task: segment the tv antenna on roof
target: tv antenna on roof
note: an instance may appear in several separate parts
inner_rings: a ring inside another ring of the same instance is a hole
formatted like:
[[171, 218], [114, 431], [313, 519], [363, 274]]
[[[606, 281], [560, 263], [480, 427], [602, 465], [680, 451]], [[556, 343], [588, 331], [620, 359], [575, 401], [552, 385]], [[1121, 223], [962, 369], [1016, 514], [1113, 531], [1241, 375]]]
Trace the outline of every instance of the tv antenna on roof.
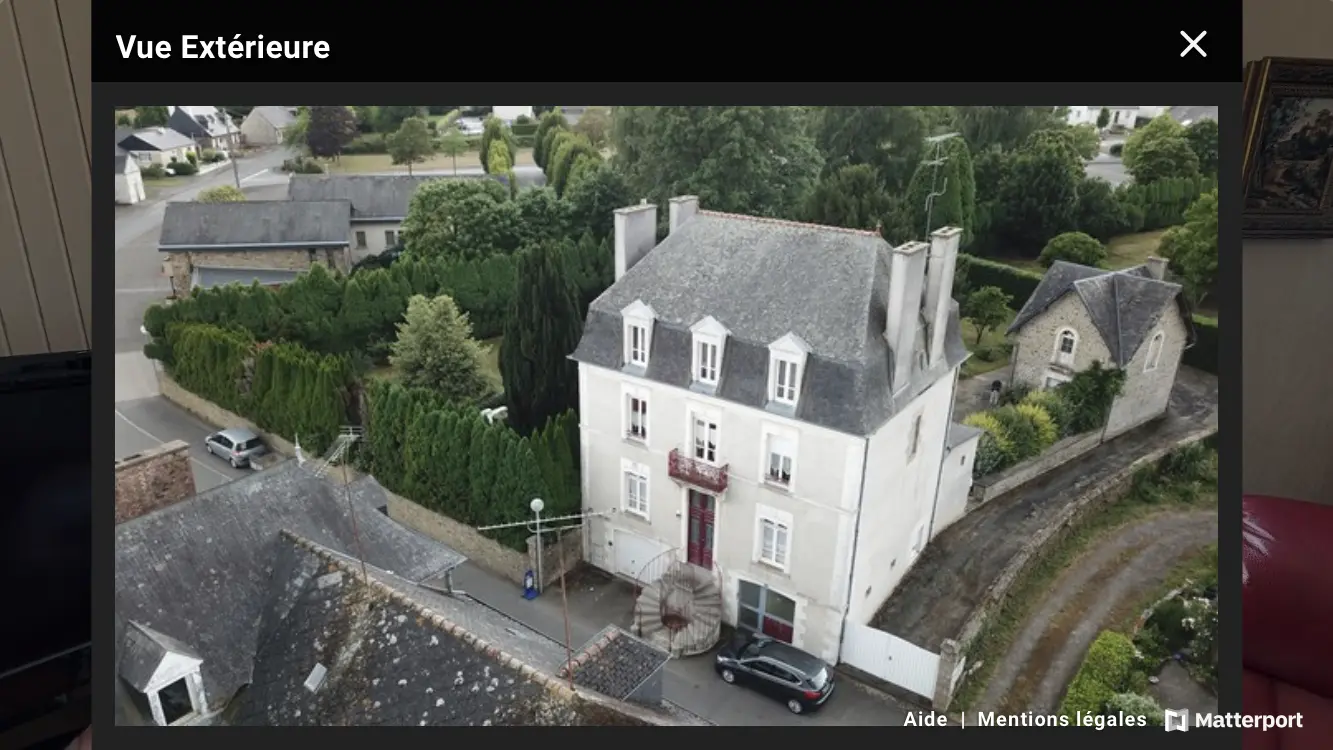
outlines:
[[933, 156], [922, 164], [933, 168], [931, 190], [925, 199], [925, 237], [929, 237], [932, 230], [932, 219], [933, 205], [936, 198], [941, 196], [946, 192], [948, 181], [947, 174], [940, 182], [940, 168], [949, 160], [943, 153], [943, 144], [947, 141], [959, 136], [956, 132], [927, 137], [925, 141], [928, 149], [933, 148]]
[[360, 440], [365, 433], [361, 426], [343, 426], [323, 457], [315, 460], [303, 460], [298, 446], [298, 465], [319, 479], [323, 479], [334, 464], [341, 464], [342, 486], [352, 528], [356, 556], [361, 568], [363, 580], [369, 581], [363, 549], [361, 543], [355, 508], [350, 491], [350, 479], [347, 457], [352, 445]]

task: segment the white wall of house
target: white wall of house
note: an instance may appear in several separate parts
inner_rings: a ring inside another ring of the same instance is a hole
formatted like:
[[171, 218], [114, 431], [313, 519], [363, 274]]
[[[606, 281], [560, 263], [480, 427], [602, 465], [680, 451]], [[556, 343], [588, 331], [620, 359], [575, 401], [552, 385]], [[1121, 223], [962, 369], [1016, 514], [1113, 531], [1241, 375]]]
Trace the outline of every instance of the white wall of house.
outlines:
[[[848, 618], [860, 624], [868, 624], [928, 542], [930, 524], [941, 474], [940, 470], [951, 420], [956, 371], [950, 371], [870, 437], [859, 529], [855, 542], [854, 572]], [[912, 435], [918, 416], [921, 420], [915, 455], [911, 454]]]
[[392, 247], [396, 242], [402, 226], [401, 222], [355, 222], [351, 224], [350, 243], [350, 250], [353, 263], [373, 255], [377, 255]]
[[190, 153], [198, 154], [195, 146], [190, 146], [162, 151], [135, 151], [131, 152], [140, 167], [154, 164], [165, 167], [170, 165], [174, 161], [187, 161]]
[[533, 117], [533, 108], [530, 106], [494, 106], [491, 113], [496, 117], [507, 122], [511, 122], [520, 116]]
[[125, 173], [116, 174], [116, 185], [115, 190], [117, 204], [131, 205], [146, 199], [145, 187], [142, 180], [142, 176], [136, 164], [130, 159], [126, 159], [127, 168]]
[[[668, 475], [668, 455], [673, 448], [684, 448], [691, 439], [692, 413], [705, 413], [717, 421], [718, 461], [729, 464], [729, 486], [716, 503], [713, 560], [723, 579], [725, 621], [736, 624], [741, 580], [760, 585], [796, 601], [793, 643], [831, 661], [837, 658], [865, 440], [678, 388], [586, 364], [580, 364], [581, 430], [585, 510], [614, 513], [589, 521], [584, 555], [593, 566], [631, 577], [638, 576], [652, 553], [687, 547], [688, 491]], [[767, 440], [776, 437], [796, 446], [790, 489], [779, 489], [766, 483]], [[773, 519], [789, 527], [786, 565], [779, 566], [759, 561], [760, 519]], [[647, 516], [626, 511], [625, 461], [647, 474], [649, 487]], [[627, 439], [630, 397], [648, 400], [647, 443]], [[630, 543], [644, 552], [630, 552]]]
[[975, 436], [951, 447], [945, 456], [941, 473], [939, 497], [931, 530], [932, 539], [959, 519], [965, 514], [967, 501], [973, 482], [972, 473], [980, 437]]
[[[1110, 108], [1110, 121], [1107, 127], [1118, 125], [1130, 129], [1134, 128], [1138, 117], [1152, 119], [1159, 115], [1166, 108], [1162, 106], [1141, 106], [1134, 109], [1122, 108]], [[1100, 115], [1102, 107], [1094, 106], [1068, 106], [1067, 120], [1070, 125], [1088, 124], [1095, 126]]]

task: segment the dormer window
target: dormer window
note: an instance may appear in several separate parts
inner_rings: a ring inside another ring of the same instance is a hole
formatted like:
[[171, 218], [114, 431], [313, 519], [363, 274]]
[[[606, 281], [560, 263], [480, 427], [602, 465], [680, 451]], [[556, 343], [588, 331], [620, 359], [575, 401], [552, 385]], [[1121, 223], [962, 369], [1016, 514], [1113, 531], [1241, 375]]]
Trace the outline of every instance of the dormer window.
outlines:
[[799, 398], [802, 380], [810, 348], [800, 337], [793, 333], [789, 333], [770, 345], [769, 388], [769, 399], [773, 402], [786, 406], [795, 406]]
[[730, 333], [716, 320], [710, 316], [695, 324], [691, 329], [693, 336], [693, 381], [706, 386], [715, 386], [719, 383], [726, 338]]
[[140, 624], [127, 623], [125, 641], [118, 670], [120, 676], [132, 690], [131, 697], [144, 713], [150, 716], [157, 726], [170, 726], [188, 724], [195, 718], [205, 713], [207, 705], [201, 673], [202, 658], [183, 643]]
[[647, 368], [651, 349], [651, 336], [656, 315], [651, 307], [641, 301], [637, 300], [621, 311], [624, 327], [624, 347], [623, 360], [626, 367]]

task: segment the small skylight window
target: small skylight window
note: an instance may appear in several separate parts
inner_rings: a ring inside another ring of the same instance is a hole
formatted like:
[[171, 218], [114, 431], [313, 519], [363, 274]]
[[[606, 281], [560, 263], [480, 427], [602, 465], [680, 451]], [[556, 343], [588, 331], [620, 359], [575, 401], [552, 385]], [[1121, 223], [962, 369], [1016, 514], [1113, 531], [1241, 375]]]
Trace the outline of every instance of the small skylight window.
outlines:
[[304, 686], [309, 692], [314, 693], [320, 688], [327, 674], [327, 668], [320, 663], [316, 663], [311, 672], [305, 681]]

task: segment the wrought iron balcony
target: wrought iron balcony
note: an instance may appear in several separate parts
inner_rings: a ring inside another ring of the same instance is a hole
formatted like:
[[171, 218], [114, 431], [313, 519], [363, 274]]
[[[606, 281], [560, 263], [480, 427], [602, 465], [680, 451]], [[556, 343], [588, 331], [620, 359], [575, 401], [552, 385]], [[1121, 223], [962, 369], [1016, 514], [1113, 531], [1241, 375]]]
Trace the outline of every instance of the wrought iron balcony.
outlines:
[[674, 479], [714, 494], [719, 494], [726, 491], [728, 485], [729, 465], [716, 465], [694, 458], [687, 452], [679, 447], [670, 451], [668, 473]]

